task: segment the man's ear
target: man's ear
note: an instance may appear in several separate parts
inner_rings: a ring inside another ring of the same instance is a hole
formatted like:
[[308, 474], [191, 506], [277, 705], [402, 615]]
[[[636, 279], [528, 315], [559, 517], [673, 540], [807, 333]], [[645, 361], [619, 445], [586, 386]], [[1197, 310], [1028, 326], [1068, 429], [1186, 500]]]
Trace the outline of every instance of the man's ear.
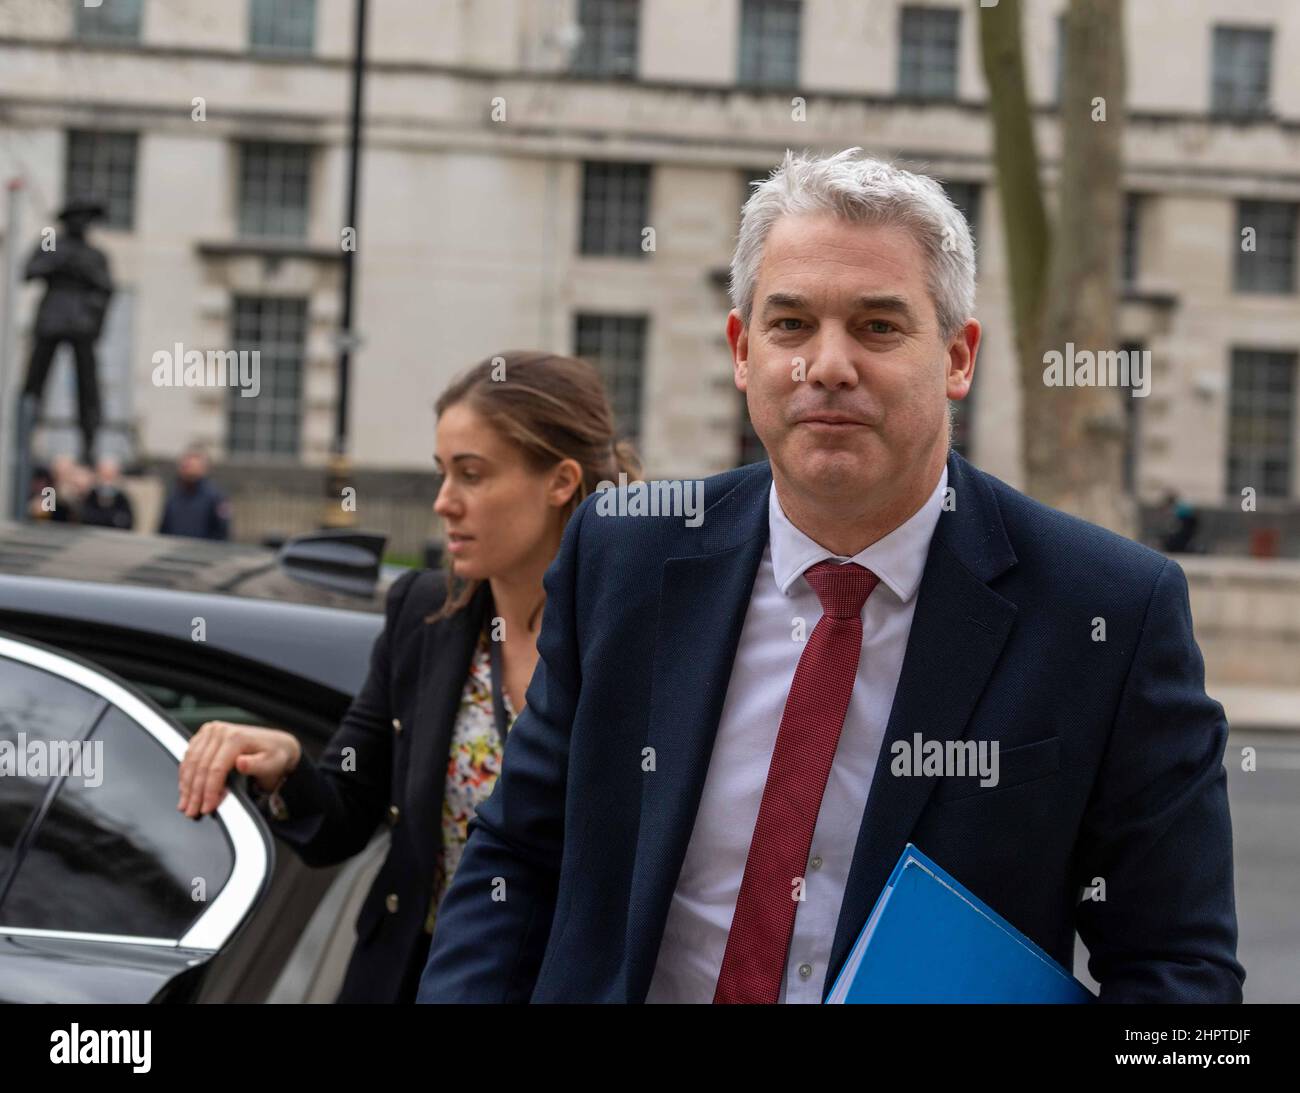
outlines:
[[961, 399], [965, 398], [973, 381], [973, 375], [978, 348], [981, 336], [981, 326], [977, 320], [969, 319], [948, 346], [947, 393], [949, 399]]
[[746, 391], [748, 375], [748, 330], [738, 312], [734, 309], [729, 312], [726, 327], [726, 335], [733, 357], [733, 377], [736, 387], [742, 392]]

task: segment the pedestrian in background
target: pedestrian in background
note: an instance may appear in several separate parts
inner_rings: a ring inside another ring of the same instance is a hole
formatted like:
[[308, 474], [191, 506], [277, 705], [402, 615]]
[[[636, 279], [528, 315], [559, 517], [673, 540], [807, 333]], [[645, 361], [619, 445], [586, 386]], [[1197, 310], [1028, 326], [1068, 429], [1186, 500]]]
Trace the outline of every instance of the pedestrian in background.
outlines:
[[201, 447], [193, 446], [186, 450], [179, 459], [177, 478], [166, 501], [159, 528], [159, 534], [218, 540], [229, 540], [231, 511], [229, 502], [208, 476], [209, 465], [206, 453]]
[[98, 461], [94, 486], [87, 493], [81, 504], [81, 522], [86, 525], [131, 530], [134, 525], [134, 513], [129, 499], [119, 485], [120, 467], [116, 460], [106, 457]]

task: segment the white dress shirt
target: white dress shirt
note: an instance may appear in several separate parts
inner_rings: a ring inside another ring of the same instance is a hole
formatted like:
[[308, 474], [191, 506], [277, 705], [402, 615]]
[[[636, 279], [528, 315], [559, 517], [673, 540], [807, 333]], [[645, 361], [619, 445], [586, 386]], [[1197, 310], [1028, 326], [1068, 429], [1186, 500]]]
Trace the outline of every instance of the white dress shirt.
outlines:
[[863, 640], [855, 684], [818, 815], [805, 877], [804, 900], [798, 906], [780, 997], [783, 1002], [820, 1003], [835, 930], [864, 811], [900, 673], [930, 541], [941, 512], [947, 477], [946, 464], [930, 497], [906, 522], [850, 559], [832, 554], [793, 525], [780, 506], [774, 482], [769, 495], [769, 542], [757, 572], [734, 663], [696, 819], [668, 913], [647, 1002], [710, 1002], [713, 998], [784, 707], [800, 655], [823, 610], [803, 574], [811, 565], [827, 559], [858, 562], [881, 578], [863, 608]]

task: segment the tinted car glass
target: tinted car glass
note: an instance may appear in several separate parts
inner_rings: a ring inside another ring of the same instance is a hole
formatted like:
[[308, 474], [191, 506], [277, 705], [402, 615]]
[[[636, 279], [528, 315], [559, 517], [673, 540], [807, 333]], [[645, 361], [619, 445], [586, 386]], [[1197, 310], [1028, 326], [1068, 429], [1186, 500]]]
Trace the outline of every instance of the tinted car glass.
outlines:
[[49, 774], [35, 773], [37, 757], [43, 758], [44, 769], [49, 769], [49, 761], [57, 752], [49, 746], [57, 742], [72, 742], [84, 737], [104, 700], [92, 692], [43, 670], [5, 658], [0, 658], [0, 896], [13, 864], [15, 846], [23, 830], [50, 786]]
[[66, 778], [0, 906], [0, 925], [174, 939], [183, 935], [230, 878], [234, 854], [223, 828], [211, 815], [195, 822], [176, 810], [178, 761], [140, 727], [116, 708], [110, 708], [96, 726], [88, 741], [103, 745], [98, 766], [103, 775], [98, 786], [85, 778]]
[[172, 719], [179, 722], [193, 734], [207, 721], [220, 720], [239, 724], [262, 725], [267, 723], [266, 719], [242, 707], [234, 705], [215, 696], [195, 691], [192, 687], [180, 689], [135, 677], [128, 665], [118, 669], [118, 673], [128, 679], [139, 690], [144, 693]]

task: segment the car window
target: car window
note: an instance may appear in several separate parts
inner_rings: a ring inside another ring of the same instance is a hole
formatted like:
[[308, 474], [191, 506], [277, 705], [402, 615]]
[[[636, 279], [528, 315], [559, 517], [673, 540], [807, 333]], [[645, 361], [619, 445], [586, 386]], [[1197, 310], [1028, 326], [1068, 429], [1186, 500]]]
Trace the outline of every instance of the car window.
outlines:
[[50, 745], [83, 739], [104, 701], [88, 690], [41, 669], [0, 657], [0, 896], [12, 866], [17, 841], [48, 790], [50, 758], [58, 752]]
[[232, 704], [212, 695], [198, 693], [191, 686], [183, 689], [133, 677], [130, 671], [121, 673], [171, 717], [193, 733], [205, 722], [215, 720], [244, 724], [262, 725], [266, 719], [242, 707]]
[[232, 847], [222, 825], [211, 816], [193, 821], [176, 810], [178, 762], [149, 733], [115, 707], [107, 709], [87, 741], [98, 746], [98, 778], [66, 777], [0, 906], [0, 926], [35, 928], [175, 939], [181, 937], [229, 879], [234, 863]]

